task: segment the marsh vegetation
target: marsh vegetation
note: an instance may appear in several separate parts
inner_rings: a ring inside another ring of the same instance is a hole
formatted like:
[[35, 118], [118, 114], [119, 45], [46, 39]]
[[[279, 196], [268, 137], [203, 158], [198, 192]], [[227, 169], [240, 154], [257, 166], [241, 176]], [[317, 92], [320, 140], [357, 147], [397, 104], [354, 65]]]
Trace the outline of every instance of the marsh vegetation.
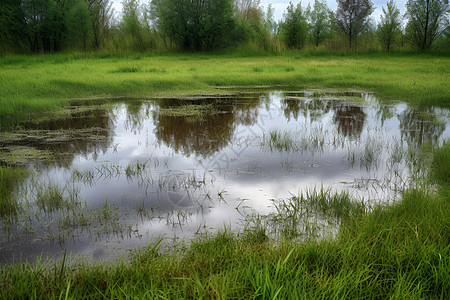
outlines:
[[[71, 56], [1, 58], [2, 68], [0, 155], [1, 276], [2, 296], [9, 298], [41, 293], [49, 297], [70, 296], [108, 297], [165, 295], [172, 297], [297, 297], [301, 291], [286, 286], [305, 286], [304, 295], [352, 296], [376, 295], [380, 297], [400, 295], [445, 297], [447, 280], [445, 260], [448, 256], [448, 222], [445, 217], [448, 206], [448, 170], [436, 161], [448, 161], [449, 116], [446, 82], [447, 59], [443, 57], [406, 57], [352, 58], [344, 57], [307, 59], [301, 56], [255, 57], [251, 60], [228, 56], [181, 55], [91, 58]], [[339, 89], [304, 88], [298, 82], [334, 87]], [[410, 104], [394, 101], [391, 97], [402, 99], [408, 93]], [[395, 86], [385, 81], [386, 73], [397, 81]], [[153, 286], [149, 287], [142, 278], [152, 278]], [[239, 277], [243, 286], [233, 286]], [[343, 89], [349, 82], [352, 89]]]
[[117, 259], [117, 254], [126, 255], [129, 248], [145, 246], [151, 239], [191, 241], [199, 235], [226, 227], [233, 232], [247, 229], [249, 222], [259, 223], [266, 230], [265, 235], [273, 239], [301, 240], [337, 235], [341, 221], [371, 211], [375, 206], [398, 203], [404, 190], [422, 185], [427, 175], [431, 149], [438, 147], [449, 137], [448, 110], [439, 108], [421, 110], [402, 104], [387, 105], [379, 102], [373, 94], [353, 91], [313, 90], [284, 91], [228, 89], [229, 94], [158, 98], [153, 100], [99, 100], [86, 106], [79, 102], [72, 113], [66, 117], [21, 123], [15, 131], [2, 133], [0, 160], [4, 163], [2, 182], [7, 187], [2, 196], [2, 261], [22, 259], [31, 261], [42, 255], [57, 258], [66, 252], [96, 259]]

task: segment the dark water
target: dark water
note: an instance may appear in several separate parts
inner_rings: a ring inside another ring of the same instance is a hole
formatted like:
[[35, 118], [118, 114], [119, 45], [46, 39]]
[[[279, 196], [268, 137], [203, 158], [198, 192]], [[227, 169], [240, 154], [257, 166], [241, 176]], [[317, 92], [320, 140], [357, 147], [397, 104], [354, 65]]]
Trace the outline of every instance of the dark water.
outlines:
[[[189, 240], [199, 234], [223, 228], [240, 229], [247, 216], [254, 214], [267, 214], [273, 211], [273, 201], [290, 197], [308, 189], [327, 186], [337, 191], [347, 190], [356, 198], [371, 203], [391, 203], [399, 199], [399, 191], [424, 175], [417, 154], [425, 143], [441, 144], [450, 137], [449, 111], [435, 108], [419, 111], [404, 104], [386, 106], [379, 104], [374, 95], [362, 93], [335, 93], [310, 90], [297, 92], [248, 92], [233, 96], [206, 96], [181, 99], [134, 100], [116, 103], [107, 108], [94, 108], [65, 119], [27, 125], [32, 129], [38, 126], [41, 133], [11, 141], [2, 147], [25, 146], [57, 154], [56, 162], [29, 162], [30, 177], [15, 190], [21, 203], [17, 215], [1, 217], [0, 249], [2, 262], [20, 259], [34, 259], [39, 256], [59, 258], [64, 251], [94, 259], [109, 259], [126, 254], [128, 249], [144, 246], [160, 237], [168, 241]], [[59, 130], [65, 134], [48, 134]]]

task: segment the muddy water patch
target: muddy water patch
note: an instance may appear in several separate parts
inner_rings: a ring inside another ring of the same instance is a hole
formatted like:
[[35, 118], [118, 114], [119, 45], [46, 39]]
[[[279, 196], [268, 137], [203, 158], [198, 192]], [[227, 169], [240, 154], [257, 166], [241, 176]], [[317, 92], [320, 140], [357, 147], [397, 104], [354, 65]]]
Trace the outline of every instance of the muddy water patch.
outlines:
[[[65, 124], [57, 119], [41, 123], [39, 130], [28, 128], [21, 132], [3, 134], [1, 145], [6, 156], [23, 147], [54, 155], [54, 159], [36, 159], [30, 154], [14, 164], [28, 166], [30, 176], [14, 188], [18, 213], [2, 218], [1, 249], [4, 259], [9, 260], [13, 257], [32, 258], [41, 254], [56, 257], [65, 251], [94, 258], [110, 258], [131, 248], [144, 246], [154, 239], [161, 237], [170, 240], [188, 240], [199, 234], [216, 230], [225, 226], [237, 229], [259, 222], [269, 225], [274, 236], [286, 235], [291, 238], [323, 235], [336, 232], [341, 218], [375, 204], [396, 202], [401, 191], [412, 183], [411, 179], [426, 175], [422, 157], [423, 145], [428, 143], [439, 145], [450, 137], [448, 111], [432, 108], [420, 112], [403, 104], [387, 106], [379, 104], [375, 95], [357, 92], [336, 93], [311, 90], [272, 92], [258, 90], [232, 95], [214, 97], [205, 95], [173, 99], [118, 101], [106, 107], [81, 114]], [[295, 223], [270, 223], [279, 217]], [[14, 165], [11, 160], [4, 158], [3, 163]]]

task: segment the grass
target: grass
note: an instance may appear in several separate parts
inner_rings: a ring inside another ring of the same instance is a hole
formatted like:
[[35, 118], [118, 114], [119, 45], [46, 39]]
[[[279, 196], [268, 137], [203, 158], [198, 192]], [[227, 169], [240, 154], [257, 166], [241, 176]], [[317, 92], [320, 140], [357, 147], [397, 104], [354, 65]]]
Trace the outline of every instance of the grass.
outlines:
[[[276, 213], [269, 215], [265, 223], [268, 231], [273, 234], [277, 238], [292, 239], [298, 239], [302, 240], [316, 238], [328, 234], [329, 229], [338, 227], [340, 223], [344, 222], [349, 219], [356, 216], [361, 216], [369, 207], [362, 201], [355, 201], [348, 192], [334, 192], [330, 189], [321, 188], [308, 190], [297, 196], [293, 196], [275, 203]], [[258, 220], [255, 224], [261, 224]]]
[[170, 255], [160, 252], [160, 240], [144, 249], [130, 253], [130, 262], [122, 262], [116, 265], [99, 264], [93, 265], [79, 261], [64, 267], [64, 261], [44, 266], [42, 262], [35, 265], [8, 265], [1, 268], [1, 298], [20, 298], [36, 295], [47, 298], [126, 298], [265, 298], [297, 299], [302, 298], [385, 298], [392, 297], [447, 299], [450, 288], [449, 268], [448, 223], [445, 219], [445, 211], [449, 209], [447, 200], [416, 190], [405, 192], [403, 203], [387, 208], [380, 208], [363, 217], [357, 218], [343, 226], [337, 239], [296, 243], [285, 240], [275, 244], [270, 240], [250, 235], [237, 235], [225, 230], [207, 238], [200, 239], [185, 250], [181, 249]]
[[[266, 134], [265, 133], [260, 137], [259, 142], [262, 149], [272, 151], [283, 151], [287, 152], [310, 151], [313, 153], [323, 152], [326, 146], [326, 138], [329, 138], [330, 133], [329, 129], [325, 129], [321, 126], [317, 126], [306, 129], [302, 131], [293, 131], [271, 130]], [[336, 143], [337, 139], [333, 137]], [[307, 130], [309, 134], [305, 134]]]
[[435, 150], [434, 155], [434, 160], [432, 164], [432, 168], [433, 170], [432, 175], [432, 179], [444, 186], [450, 187], [450, 144], [448, 141], [442, 147]]
[[[339, 298], [449, 298], [450, 288], [449, 180], [448, 164], [450, 153], [447, 142], [442, 148], [433, 150], [430, 180], [439, 187], [434, 192], [421, 182], [414, 188], [405, 190], [401, 201], [390, 206], [367, 207], [346, 194], [323, 189], [310, 191], [275, 203], [276, 212], [268, 216], [257, 216], [240, 234], [226, 230], [204, 236], [187, 246], [173, 247], [167, 252], [161, 240], [156, 240], [146, 248], [132, 251], [129, 256], [114, 264], [85, 262], [68, 256], [57, 262], [42, 260], [35, 263], [11, 263], [0, 266], [0, 299], [40, 298]], [[134, 57], [109, 57], [57, 55], [37, 56], [16, 56], [0, 58], [0, 126], [9, 126], [21, 119], [35, 119], [39, 112], [59, 108], [73, 98], [217, 93], [213, 86], [275, 85], [280, 84], [371, 90], [389, 99], [405, 100], [415, 104], [430, 104], [449, 107], [448, 87], [449, 59], [445, 57], [423, 56], [343, 56], [304, 57], [292, 55], [242, 57], [210, 55], [206, 57], [187, 55], [139, 56], [139, 68]], [[88, 215], [76, 195], [63, 188], [50, 186], [36, 192], [36, 205], [45, 212], [56, 214], [68, 212], [61, 220], [70, 235], [72, 225], [82, 224], [90, 228], [109, 226], [111, 232], [125, 231], [118, 221], [120, 213], [107, 202]], [[12, 187], [24, 178], [26, 171], [20, 168], [0, 167], [0, 214], [2, 218], [15, 214], [20, 208]], [[88, 184], [100, 177], [111, 178], [116, 176], [143, 177], [150, 171], [145, 162], [129, 165], [105, 165], [93, 172], [74, 171], [73, 179]], [[274, 131], [265, 136], [263, 145], [285, 151], [323, 147], [324, 137], [318, 134], [311, 140], [296, 142], [290, 132]], [[335, 236], [316, 239], [319, 225], [325, 219], [339, 224], [339, 231]], [[374, 144], [355, 159], [366, 165], [377, 159], [378, 146]], [[187, 106], [180, 110], [168, 109], [165, 114], [201, 117], [208, 109], [197, 111]], [[203, 184], [205, 180], [194, 176], [180, 179], [180, 185]], [[156, 183], [164, 188], [173, 181], [168, 178]], [[274, 238], [270, 233], [280, 229], [282, 234]], [[180, 223], [184, 216], [172, 214]], [[299, 243], [299, 233], [310, 233], [303, 236]]]
[[283, 55], [271, 56], [238, 57], [231, 55], [208, 55], [207, 60], [195, 54], [139, 55], [139, 68], [134, 56], [117, 57], [79, 56], [66, 54], [30, 56], [8, 56], [0, 58], [0, 116], [3, 126], [14, 123], [16, 119], [33, 118], [37, 116], [29, 113], [55, 109], [66, 103], [69, 99], [95, 97], [137, 97], [142, 96], [217, 93], [216, 86], [283, 85], [354, 89], [360, 89], [379, 93], [382, 99], [399, 99], [415, 104], [429, 104], [448, 107], [450, 103], [448, 75], [450, 71], [450, 59], [444, 56], [404, 55], [321, 56], [315, 57], [302, 56], [289, 52]]
[[293, 137], [294, 134], [289, 132], [278, 130], [271, 130], [267, 134], [263, 134], [262, 138], [260, 143], [263, 148], [268, 147], [272, 151], [293, 151], [297, 150], [296, 142]]
[[187, 122], [196, 122], [204, 120], [206, 116], [212, 114], [217, 113], [217, 111], [212, 104], [200, 104], [196, 105], [192, 104], [188, 105], [182, 105], [182, 106], [160, 109], [159, 114], [160, 116], [183, 117], [185, 118]]
[[19, 204], [16, 195], [14, 195], [14, 187], [16, 187], [18, 182], [22, 181], [27, 175], [27, 171], [25, 169], [21, 168], [8, 167], [0, 166], [0, 217], [8, 216], [16, 214], [19, 208]]
[[[300, 243], [287, 238], [275, 240], [268, 238], [267, 233], [271, 228], [256, 222], [241, 233], [230, 232], [226, 229], [200, 238], [188, 246], [177, 247], [168, 254], [164, 252], [163, 242], [157, 239], [146, 248], [130, 252], [129, 258], [114, 264], [73, 261], [69, 256], [58, 262], [39, 261], [35, 264], [10, 264], [1, 266], [0, 273], [1, 298], [166, 298], [259, 298], [263, 299], [338, 298], [418, 298], [447, 299], [450, 295], [450, 238], [448, 213], [450, 202], [447, 194], [440, 191], [428, 191], [424, 188], [416, 188], [403, 191], [402, 201], [390, 206], [374, 206], [368, 211], [344, 193], [334, 193], [328, 190], [310, 191], [304, 195], [288, 199], [283, 203], [290, 212], [298, 211], [296, 203], [301, 201], [315, 211], [339, 217], [342, 221], [336, 238], [308, 239]], [[449, 179], [448, 172], [442, 168], [436, 167], [441, 160], [447, 161], [450, 153], [447, 144], [435, 151], [431, 171], [431, 178], [435, 178], [445, 186]]]

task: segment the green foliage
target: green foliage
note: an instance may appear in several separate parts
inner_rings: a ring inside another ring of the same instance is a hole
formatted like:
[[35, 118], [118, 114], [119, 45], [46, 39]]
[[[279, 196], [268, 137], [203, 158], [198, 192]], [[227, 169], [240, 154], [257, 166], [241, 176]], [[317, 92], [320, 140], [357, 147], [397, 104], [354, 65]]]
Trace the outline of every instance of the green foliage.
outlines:
[[197, 0], [192, 1], [188, 0], [156, 0], [152, 2], [152, 12], [158, 28], [160, 32], [168, 37], [176, 43], [180, 49], [191, 51], [211, 50], [224, 48], [228, 44], [230, 34], [234, 29], [236, 24], [234, 19], [231, 0], [207, 0], [203, 1]]
[[284, 41], [289, 48], [299, 49], [303, 47], [306, 41], [307, 33], [307, 26], [306, 17], [300, 2], [295, 6], [291, 1], [287, 8], [284, 16], [285, 20], [281, 25], [280, 32], [281, 30], [281, 35]]
[[400, 29], [401, 23], [401, 18], [399, 9], [395, 5], [394, 0], [390, 0], [386, 5], [386, 8], [382, 7], [383, 14], [380, 16], [381, 20], [378, 26], [377, 34], [380, 40], [383, 44], [386, 52], [390, 52], [391, 46], [401, 33]]
[[450, 186], [450, 142], [446, 142], [441, 148], [435, 150], [433, 154], [433, 159], [431, 171], [431, 177], [443, 186], [449, 188]]
[[449, 27], [449, 18], [450, 9], [448, 0], [409, 0], [406, 5], [407, 11], [406, 16], [408, 20], [406, 30], [407, 36], [412, 45], [423, 51], [431, 49], [434, 43]]
[[109, 0], [88, 0], [89, 5], [88, 5], [91, 17], [93, 45], [95, 49], [99, 49], [101, 45], [104, 45], [110, 37], [112, 29], [110, 24], [113, 17], [112, 2]]
[[21, 7], [21, 0], [4, 0], [0, 2], [0, 48], [3, 52], [16, 51], [20, 52], [25, 50], [26, 36], [26, 26], [24, 13]]
[[81, 44], [79, 47], [81, 46], [83, 51], [86, 52], [90, 38], [92, 28], [90, 27], [91, 23], [90, 15], [89, 10], [87, 4], [84, 0], [76, 0], [74, 6], [68, 11], [66, 19], [66, 25], [68, 29], [68, 38], [70, 42], [77, 46], [77, 44]]
[[[122, 0], [122, 12], [115, 16], [112, 8], [113, 0], [5, 0], [0, 2], [0, 51], [5, 54], [14, 53], [51, 53], [65, 51], [99, 51], [103, 53], [119, 53], [151, 51], [188, 51], [237, 50], [241, 53], [270, 52], [280, 53], [286, 48], [300, 49], [314, 46], [316, 53], [331, 52], [338, 54], [348, 52], [344, 43], [349, 43], [350, 49], [357, 50], [357, 44], [361, 50], [377, 52], [379, 45], [375, 36], [376, 26], [369, 17], [373, 10], [373, 4], [368, 0], [338, 0], [338, 7], [334, 15], [323, 0], [315, 0], [313, 7], [308, 6], [305, 12], [299, 4], [289, 3], [283, 20], [274, 21], [274, 7], [270, 3], [264, 13], [260, 0], [153, 0], [145, 3], [141, 0]], [[449, 47], [448, 0], [412, 0], [407, 3], [409, 20], [405, 35], [416, 49], [429, 50], [432, 44], [437, 51], [447, 54]], [[385, 18], [378, 31], [378, 36], [386, 48], [391, 46], [390, 24]], [[384, 17], [389, 15], [390, 3]], [[405, 45], [402, 34], [401, 47]], [[336, 35], [337, 30], [341, 32], [342, 36]]]
[[32, 52], [56, 52], [71, 48], [87, 50], [92, 45], [97, 49], [108, 40], [111, 27], [112, 11], [112, 0], [7, 0], [0, 3], [0, 25], [0, 39], [2, 43], [2, 50], [7, 53], [16, 51], [25, 52], [26, 47]]
[[325, 1], [320, 2], [319, 0], [314, 0], [314, 5], [312, 11], [308, 4], [307, 14], [309, 26], [309, 34], [311, 39], [317, 48], [322, 41], [330, 36], [332, 29], [334, 20], [332, 11], [330, 10]]
[[17, 195], [13, 195], [17, 184], [24, 179], [27, 173], [24, 169], [11, 167], [6, 167], [0, 166], [0, 217], [15, 215], [18, 209], [18, 205]]
[[354, 46], [355, 52], [357, 49], [357, 39], [367, 28], [369, 24], [369, 17], [372, 13], [374, 9], [373, 4], [370, 0], [337, 0], [338, 6], [335, 15], [335, 20], [337, 28], [346, 36], [349, 42], [349, 47], [350, 51]]

